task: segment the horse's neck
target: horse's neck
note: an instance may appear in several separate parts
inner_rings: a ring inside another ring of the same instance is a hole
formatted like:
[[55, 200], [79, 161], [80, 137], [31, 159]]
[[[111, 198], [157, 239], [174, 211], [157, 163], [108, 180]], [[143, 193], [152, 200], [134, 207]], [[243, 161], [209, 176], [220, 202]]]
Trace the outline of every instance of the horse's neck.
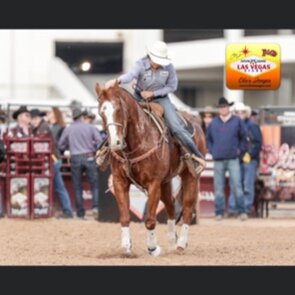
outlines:
[[138, 154], [145, 152], [153, 147], [155, 143], [154, 142], [158, 136], [152, 124], [151, 120], [149, 120], [145, 113], [139, 105], [131, 98], [129, 98], [133, 100], [128, 103], [128, 115], [127, 134], [126, 139], [127, 147], [131, 152], [136, 150]]

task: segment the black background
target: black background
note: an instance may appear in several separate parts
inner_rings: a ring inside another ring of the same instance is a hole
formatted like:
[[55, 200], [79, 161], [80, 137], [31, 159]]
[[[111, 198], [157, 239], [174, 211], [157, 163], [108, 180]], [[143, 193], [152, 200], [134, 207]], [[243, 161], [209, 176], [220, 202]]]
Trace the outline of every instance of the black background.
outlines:
[[[295, 17], [293, 9], [282, 1], [277, 2], [261, 1], [234, 1], [230, 2], [220, 1], [194, 1], [190, 4], [186, 1], [116, 1], [69, 1], [65, 2], [41, 1], [36, 2], [24, 1], [16, 3], [12, 2], [1, 2], [0, 23], [0, 28], [11, 29], [40, 29], [44, 28], [79, 29], [86, 28], [101, 29], [121, 29], [125, 28], [136, 29], [168, 28], [175, 29], [185, 28], [198, 29], [215, 28], [219, 29], [234, 28], [243, 28], [254, 29], [261, 28], [278, 29], [282, 28], [291, 29], [295, 28]], [[62, 293], [69, 294], [73, 291], [83, 294], [127, 294], [131, 293], [162, 294], [209, 294], [216, 293], [220, 294], [241, 293], [255, 294], [259, 292], [266, 294], [270, 291], [280, 294], [292, 294], [294, 290], [294, 267], [218, 267], [214, 266], [204, 267], [147, 266], [125, 267], [74, 267], [36, 267], [2, 266], [0, 270], [0, 290], [1, 294], [19, 293], [58, 294]], [[290, 261], [290, 265], [294, 265], [295, 261]]]

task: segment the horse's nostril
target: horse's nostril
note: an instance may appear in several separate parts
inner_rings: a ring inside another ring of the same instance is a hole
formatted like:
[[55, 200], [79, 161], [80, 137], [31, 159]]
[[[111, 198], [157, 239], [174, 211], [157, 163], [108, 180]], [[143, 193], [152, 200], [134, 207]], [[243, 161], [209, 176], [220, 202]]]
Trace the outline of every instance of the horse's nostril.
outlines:
[[117, 145], [120, 145], [120, 140], [117, 140]]

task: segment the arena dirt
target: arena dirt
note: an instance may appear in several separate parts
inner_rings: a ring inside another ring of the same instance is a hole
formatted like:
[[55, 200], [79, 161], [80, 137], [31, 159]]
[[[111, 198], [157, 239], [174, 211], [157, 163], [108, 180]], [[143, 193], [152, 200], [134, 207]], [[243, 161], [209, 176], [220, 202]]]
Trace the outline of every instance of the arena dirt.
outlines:
[[[116, 223], [101, 223], [92, 219], [86, 220], [58, 220], [54, 218], [38, 220], [27, 220], [3, 218], [0, 222], [0, 265], [7, 265], [295, 265], [295, 219], [286, 220], [268, 219], [250, 219], [244, 222], [234, 219], [226, 219], [220, 222], [210, 219], [201, 219], [199, 225], [192, 225], [190, 229], [189, 246], [183, 254], [168, 251], [167, 228], [165, 224], [158, 224], [156, 230], [159, 243], [162, 248], [162, 256], [157, 258], [148, 256], [146, 249], [146, 231], [143, 223], [131, 223], [131, 229], [133, 248], [133, 258], [122, 258], [120, 250], [120, 226]], [[178, 233], [181, 226], [177, 226]]]

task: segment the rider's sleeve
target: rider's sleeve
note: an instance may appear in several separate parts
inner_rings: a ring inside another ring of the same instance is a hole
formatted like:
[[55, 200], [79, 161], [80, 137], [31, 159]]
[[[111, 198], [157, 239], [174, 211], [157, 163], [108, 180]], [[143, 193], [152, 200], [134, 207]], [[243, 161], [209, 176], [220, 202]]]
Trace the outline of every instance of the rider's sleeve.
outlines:
[[169, 77], [168, 77], [166, 85], [162, 88], [154, 91], [154, 96], [165, 96], [170, 93], [172, 93], [175, 91], [176, 91], [178, 84], [178, 80], [175, 68], [171, 64], [171, 66], [169, 69]]
[[131, 83], [129, 82], [133, 81], [131, 80], [138, 79], [139, 76], [143, 66], [141, 61], [137, 61], [130, 71], [125, 74], [122, 75], [118, 78], [121, 84]]

